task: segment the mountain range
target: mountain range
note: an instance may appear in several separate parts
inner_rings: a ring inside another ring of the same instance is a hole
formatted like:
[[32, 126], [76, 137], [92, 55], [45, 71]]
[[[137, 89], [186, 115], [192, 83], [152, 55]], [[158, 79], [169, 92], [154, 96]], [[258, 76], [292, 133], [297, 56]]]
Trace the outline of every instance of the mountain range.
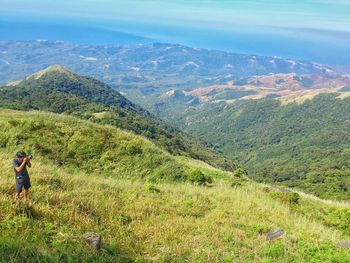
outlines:
[[[127, 46], [95, 46], [70, 44], [58, 41], [0, 41], [0, 74], [3, 85], [0, 89], [0, 238], [0, 262], [294, 262], [349, 262], [350, 214], [350, 114], [349, 77], [328, 66], [307, 62], [203, 50], [168, 44], [154, 44]], [[10, 161], [19, 148], [34, 156], [30, 170], [32, 186], [30, 193], [32, 200], [13, 202], [14, 182]], [[87, 236], [98, 236], [101, 242], [92, 244]]]
[[2, 84], [19, 79], [54, 64], [58, 64], [67, 67], [80, 74], [91, 76], [99, 80], [120, 88], [125, 87], [130, 87], [134, 88], [141, 87], [150, 89], [155, 88], [180, 88], [184, 89], [217, 83], [260, 75], [280, 73], [315, 74], [334, 73], [334, 69], [330, 66], [304, 61], [233, 53], [221, 51], [194, 48], [173, 44], [107, 45], [87, 45], [66, 43], [62, 41], [41, 41], [0, 41], [0, 79]]
[[[258, 181], [271, 182], [301, 189], [325, 198], [348, 199], [350, 182], [348, 157], [349, 139], [349, 96], [350, 76], [335, 68], [317, 63], [270, 57], [264, 57], [192, 48], [170, 44], [145, 44], [124, 46], [108, 45], [98, 46], [71, 44], [59, 41], [1, 41], [1, 51], [3, 82], [8, 84], [0, 89], [2, 106], [17, 109], [33, 109], [72, 114], [82, 118], [127, 129], [147, 137], [169, 152], [193, 157], [227, 169], [240, 165], [245, 167], [250, 177]], [[100, 80], [81, 76], [61, 68], [53, 72], [51, 67], [19, 82], [13, 81], [36, 68], [41, 69], [49, 63], [58, 63], [70, 66], [79, 73], [93, 76]]]

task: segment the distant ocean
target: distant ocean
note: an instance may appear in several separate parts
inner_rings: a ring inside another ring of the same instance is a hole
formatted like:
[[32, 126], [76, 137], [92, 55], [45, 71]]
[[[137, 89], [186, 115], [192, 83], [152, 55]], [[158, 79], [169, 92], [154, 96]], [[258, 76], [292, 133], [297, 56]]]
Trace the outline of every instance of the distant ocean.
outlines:
[[199, 48], [204, 48], [230, 51], [240, 53], [274, 56], [296, 59], [307, 60], [328, 64], [350, 65], [350, 33], [343, 32], [329, 32], [301, 29], [293, 29], [289, 30], [277, 28], [233, 28], [227, 31], [222, 30], [185, 28], [178, 26], [166, 27], [161, 25], [150, 27], [146, 25], [139, 25], [135, 34], [135, 25], [128, 32], [128, 25], [119, 28], [116, 25], [108, 27], [99, 27], [91, 23], [79, 23], [69, 24], [51, 23], [50, 21], [22, 22], [11, 19], [4, 19], [0, 18], [0, 39], [5, 40], [35, 40], [39, 39], [54, 40], [61, 40], [74, 43], [93, 44], [130, 44], [160, 42], [181, 44]]

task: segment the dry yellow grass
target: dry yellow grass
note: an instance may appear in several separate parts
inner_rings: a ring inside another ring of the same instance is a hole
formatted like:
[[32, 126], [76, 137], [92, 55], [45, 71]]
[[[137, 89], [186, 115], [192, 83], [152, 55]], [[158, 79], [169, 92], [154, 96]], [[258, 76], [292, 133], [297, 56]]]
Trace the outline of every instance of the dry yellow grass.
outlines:
[[[134, 181], [88, 175], [79, 171], [72, 173], [54, 166], [40, 158], [33, 161], [31, 173], [33, 187], [31, 191], [33, 204], [29, 206], [32, 212], [32, 218], [26, 214], [28, 207], [21, 212], [12, 202], [14, 181], [10, 166], [11, 158], [8, 154], [0, 154], [1, 183], [0, 188], [0, 215], [2, 232], [7, 236], [15, 233], [4, 226], [23, 219], [20, 224], [25, 230], [18, 228], [15, 232], [18, 236], [18, 240], [12, 241], [16, 244], [35, 248], [39, 257], [48, 254], [55, 258], [55, 251], [65, 248], [73, 262], [77, 255], [86, 259], [96, 256], [83, 245], [81, 234], [87, 231], [96, 231], [103, 235], [105, 250], [97, 257], [98, 261], [110, 262], [115, 256], [113, 251], [118, 251], [122, 261], [126, 258], [138, 261], [148, 260], [159, 262], [308, 262], [314, 258], [322, 260], [313, 262], [330, 262], [334, 259], [346, 259], [346, 252], [336, 249], [334, 244], [343, 237], [341, 233], [291, 211], [290, 207], [270, 197], [260, 185], [252, 183], [239, 187], [232, 187], [223, 181], [217, 180], [213, 187], [199, 187], [187, 183], [177, 184], [158, 184], [154, 186], [160, 191], [152, 191], [144, 181]], [[265, 235], [266, 231], [282, 227], [287, 233], [283, 239], [273, 242], [267, 241]], [[201, 167], [201, 162], [189, 161], [197, 167]], [[29, 233], [37, 235], [34, 241]], [[213, 169], [209, 166], [204, 165], [204, 169]], [[22, 230], [28, 234], [21, 237]]]

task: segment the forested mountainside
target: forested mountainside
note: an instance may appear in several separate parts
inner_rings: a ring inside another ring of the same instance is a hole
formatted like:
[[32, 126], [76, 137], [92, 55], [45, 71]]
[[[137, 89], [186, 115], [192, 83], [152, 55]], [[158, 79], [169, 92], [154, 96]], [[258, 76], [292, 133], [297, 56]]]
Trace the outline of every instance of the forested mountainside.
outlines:
[[178, 99], [173, 101], [164, 101], [159, 112], [162, 117], [177, 123], [179, 127], [190, 134], [212, 143], [216, 148], [248, 169], [249, 176], [259, 181], [278, 183], [302, 189], [322, 197], [348, 200], [350, 196], [350, 94], [345, 89], [339, 93], [320, 94], [312, 98], [293, 101], [287, 103], [277, 99], [237, 100], [233, 103], [220, 102], [214, 103], [205, 103], [195, 106], [189, 104]]

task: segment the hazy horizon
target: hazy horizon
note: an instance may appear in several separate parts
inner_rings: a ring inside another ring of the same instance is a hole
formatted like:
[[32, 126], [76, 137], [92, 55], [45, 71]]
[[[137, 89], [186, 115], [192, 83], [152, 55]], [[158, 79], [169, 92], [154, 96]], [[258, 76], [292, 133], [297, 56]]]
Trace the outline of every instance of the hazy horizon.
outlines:
[[4, 0], [0, 9], [0, 39], [7, 40], [33, 40], [37, 39], [60, 40], [76, 43], [91, 44], [127, 44], [161, 42], [187, 45], [193, 47], [213, 49], [243, 53], [307, 60], [328, 64], [350, 65], [350, 55], [348, 51], [350, 44], [350, 1], [337, 0], [333, 1], [324, 0], [286, 1], [269, 0], [265, 1], [254, 0], [240, 1], [200, 1], [196, 0], [167, 2], [156, 0], [113, 1], [109, 0], [97, 1], [70, 1], [64, 0], [59, 2], [39, 0], [26, 1], [22, 0]]

